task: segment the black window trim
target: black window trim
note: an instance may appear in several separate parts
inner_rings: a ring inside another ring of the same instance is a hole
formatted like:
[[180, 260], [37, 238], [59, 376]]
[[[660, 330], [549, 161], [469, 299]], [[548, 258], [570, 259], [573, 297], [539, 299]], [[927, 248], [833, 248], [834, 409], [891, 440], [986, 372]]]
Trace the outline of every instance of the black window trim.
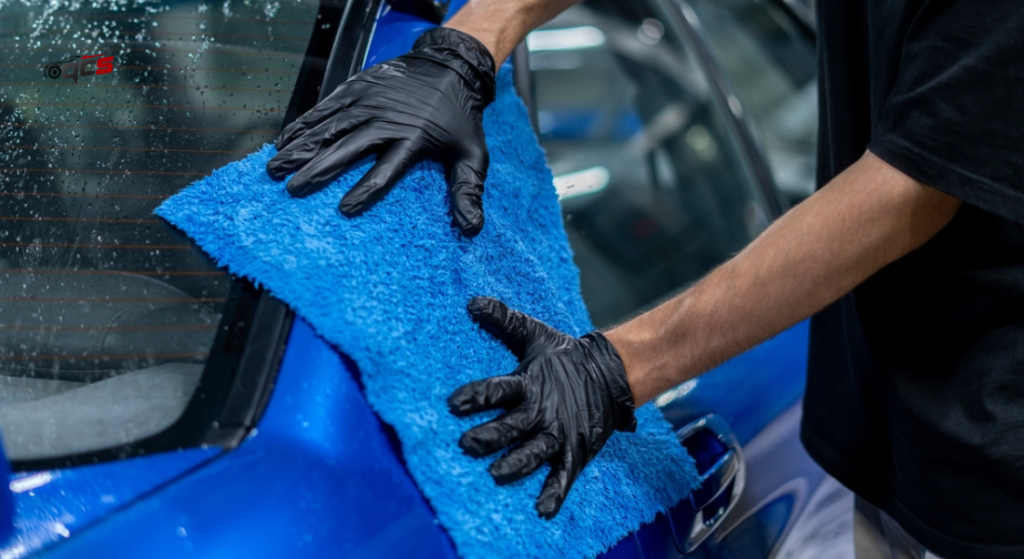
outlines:
[[[200, 380], [200, 384], [181, 416], [169, 427], [158, 433], [126, 444], [64, 456], [11, 461], [12, 471], [24, 472], [89, 465], [160, 453], [177, 449], [213, 445], [228, 450], [235, 448], [258, 423], [269, 401], [295, 315], [284, 303], [244, 279], [234, 277], [214, 343]], [[295, 120], [362, 66], [383, 0], [321, 0], [302, 66], [282, 127]]]

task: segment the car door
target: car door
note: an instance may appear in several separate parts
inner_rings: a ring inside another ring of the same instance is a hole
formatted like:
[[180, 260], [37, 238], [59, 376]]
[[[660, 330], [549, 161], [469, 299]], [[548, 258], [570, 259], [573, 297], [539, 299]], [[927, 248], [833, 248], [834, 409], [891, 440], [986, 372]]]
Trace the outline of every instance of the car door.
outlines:
[[[773, 135], [767, 143], [762, 126], [779, 121], [764, 115], [788, 101], [793, 114], [815, 101], [792, 93], [806, 91], [814, 73], [797, 84], [777, 75], [774, 91], [744, 72], [752, 54], [725, 50], [739, 60], [730, 67], [737, 75], [724, 74], [717, 58], [723, 44], [711, 42], [692, 5], [681, 2], [657, 1], [591, 0], [569, 10], [532, 34], [518, 55], [520, 90], [533, 110], [540, 140], [548, 155], [581, 278], [581, 287], [596, 326], [606, 328], [677, 294], [747, 244], [803, 192], [808, 170], [793, 171], [795, 157], [776, 156], [785, 148], [806, 155], [808, 146]], [[804, 322], [701, 377], [674, 388], [655, 400], [707, 477], [702, 489], [608, 553], [615, 557], [770, 557], [777, 550], [824, 477], [797, 440], [807, 343], [807, 326]], [[717, 14], [715, 40], [727, 35], [718, 29], [733, 24], [731, 39], [745, 32], [729, 15], [755, 2], [736, 0]], [[810, 50], [790, 49], [796, 68], [813, 62], [813, 41]], [[794, 194], [784, 195], [775, 187], [777, 177], [795, 177]], [[747, 49], [765, 59], [762, 46], [745, 36]], [[738, 96], [732, 83], [746, 78], [750, 85]], [[757, 112], [743, 112], [748, 102]], [[785, 130], [785, 122], [769, 131]]]

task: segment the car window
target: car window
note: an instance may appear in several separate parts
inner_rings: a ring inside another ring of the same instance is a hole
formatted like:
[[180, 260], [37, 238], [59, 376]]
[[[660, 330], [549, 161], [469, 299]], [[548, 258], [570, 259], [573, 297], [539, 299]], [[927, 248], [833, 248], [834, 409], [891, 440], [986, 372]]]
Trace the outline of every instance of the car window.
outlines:
[[76, 2], [0, 0], [0, 170], [0, 426], [8, 455], [16, 460], [43, 459], [122, 445], [163, 430], [175, 422], [195, 393], [232, 288], [232, 280], [184, 237], [151, 213], [160, 202], [190, 183], [272, 141], [282, 125], [317, 16], [318, 3], [301, 1]]
[[725, 73], [763, 145], [776, 186], [794, 204], [813, 193], [815, 185], [817, 126], [817, 98], [815, 43], [782, 8], [769, 0], [692, 0], [691, 5], [699, 20], [701, 30], [716, 61]]
[[702, 68], [674, 31], [642, 2], [589, 2], [571, 9], [528, 37], [527, 42], [540, 138], [552, 168], [576, 262], [581, 271], [581, 289], [595, 325], [606, 326], [622, 320], [684, 288], [744, 246], [767, 226], [766, 204], [726, 123], [725, 115]]

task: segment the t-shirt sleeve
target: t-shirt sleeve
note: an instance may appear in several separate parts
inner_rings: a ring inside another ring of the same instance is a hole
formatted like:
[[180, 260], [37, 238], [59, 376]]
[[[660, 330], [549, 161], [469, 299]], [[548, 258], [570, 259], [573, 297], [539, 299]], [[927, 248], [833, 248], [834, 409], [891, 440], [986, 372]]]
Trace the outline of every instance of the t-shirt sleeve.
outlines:
[[985, 210], [1024, 224], [1024, 0], [926, 0], [904, 39], [896, 84], [882, 106], [867, 149], [912, 178]]

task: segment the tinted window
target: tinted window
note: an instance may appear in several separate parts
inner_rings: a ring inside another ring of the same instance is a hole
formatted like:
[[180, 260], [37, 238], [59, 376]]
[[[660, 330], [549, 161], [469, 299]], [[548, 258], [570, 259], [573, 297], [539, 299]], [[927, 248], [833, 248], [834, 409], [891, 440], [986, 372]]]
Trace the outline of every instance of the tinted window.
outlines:
[[191, 182], [271, 141], [280, 129], [317, 15], [317, 4], [309, 2], [58, 2], [5, 2], [0, 20], [0, 151], [0, 425], [9, 455], [15, 459], [44, 458], [120, 445], [165, 429], [178, 418], [196, 390], [233, 283], [187, 240], [150, 213], [160, 202]]
[[700, 21], [700, 28], [717, 62], [725, 73], [762, 143], [776, 186], [794, 203], [812, 194], [815, 186], [815, 166], [817, 130], [817, 91], [815, 46], [813, 41], [783, 9], [769, 0], [692, 0], [692, 6]]
[[605, 326], [624, 319], [685, 287], [741, 248], [767, 225], [765, 204], [732, 137], [723, 112], [700, 65], [669, 25], [640, 2], [589, 2], [569, 10], [528, 38], [541, 141], [547, 152], [561, 198], [567, 228], [581, 274], [582, 291], [596, 325]]

